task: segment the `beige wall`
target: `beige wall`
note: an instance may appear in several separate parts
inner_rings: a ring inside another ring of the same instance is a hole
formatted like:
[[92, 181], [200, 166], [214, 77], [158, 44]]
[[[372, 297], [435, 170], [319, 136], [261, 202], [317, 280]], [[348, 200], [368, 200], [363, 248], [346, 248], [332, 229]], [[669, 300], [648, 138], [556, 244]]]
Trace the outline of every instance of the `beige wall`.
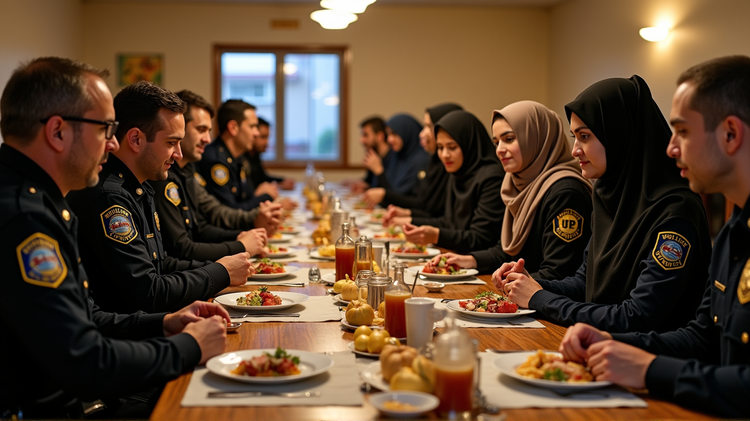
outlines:
[[[189, 88], [213, 100], [212, 45], [216, 43], [265, 44], [319, 44], [349, 45], [352, 56], [349, 90], [349, 161], [357, 166], [362, 160], [358, 123], [362, 118], [377, 113], [387, 117], [398, 112], [408, 112], [421, 120], [425, 107], [447, 101], [459, 102], [488, 125], [491, 110], [513, 101], [528, 98], [546, 101], [548, 73], [548, 13], [541, 9], [422, 7], [374, 5], [345, 31], [327, 31], [309, 19], [309, 14], [317, 8], [315, 4], [278, 6], [221, 3], [212, 5], [163, 3], [125, 2], [117, 5], [92, 0], [84, 5], [84, 56], [86, 61], [97, 66], [114, 68], [116, 54], [122, 52], [152, 52], [165, 54], [165, 87], [174, 90]], [[299, 30], [270, 30], [270, 22], [272, 18], [299, 19]]]
[[0, 0], [0, 86], [4, 87], [16, 67], [22, 62], [39, 56], [52, 55], [68, 57], [75, 59], [82, 59], [82, 6], [80, 0]]
[[[649, 83], [654, 97], [667, 118], [671, 109], [671, 100], [678, 75], [690, 66], [711, 58], [732, 54], [750, 55], [750, 26], [747, 21], [750, 14], [750, 0], [569, 0], [552, 9], [550, 19], [550, 57], [549, 106], [563, 116], [565, 103], [572, 100], [584, 89], [596, 81], [611, 77], [629, 77], [633, 74], [639, 74]], [[673, 29], [669, 39], [658, 43], [645, 42], [637, 33], [641, 27], [657, 25], [663, 19], [673, 22]]]

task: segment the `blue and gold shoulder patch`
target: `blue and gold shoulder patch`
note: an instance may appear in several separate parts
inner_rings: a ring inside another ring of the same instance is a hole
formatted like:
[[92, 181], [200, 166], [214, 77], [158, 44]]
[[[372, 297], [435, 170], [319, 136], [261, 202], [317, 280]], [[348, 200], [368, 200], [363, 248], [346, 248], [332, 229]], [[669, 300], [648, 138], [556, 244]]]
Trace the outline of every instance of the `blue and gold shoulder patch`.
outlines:
[[133, 240], [138, 234], [130, 211], [119, 205], [114, 205], [100, 214], [105, 236], [115, 241], [123, 244], [127, 244]]
[[215, 164], [211, 169], [211, 176], [214, 182], [220, 186], [224, 185], [228, 182], [229, 178], [229, 172], [226, 166], [219, 164]]
[[17, 256], [20, 267], [23, 280], [28, 283], [34, 285], [52, 288], [57, 288], [67, 276], [68, 270], [62, 257], [58, 242], [49, 236], [42, 233], [34, 233], [16, 247]]
[[195, 172], [194, 175], [195, 180], [202, 186], [204, 187], [206, 186], [206, 182], [205, 180], [199, 173]]
[[174, 206], [178, 206], [181, 202], [178, 186], [173, 182], [169, 182], [166, 186], [164, 192], [165, 196]]
[[685, 266], [687, 260], [691, 245], [683, 236], [675, 232], [668, 231], [664, 232], [658, 232], [657, 239], [652, 255], [656, 262], [665, 270], [679, 269]]
[[556, 216], [553, 222], [553, 230], [554, 234], [564, 241], [567, 242], [571, 242], [581, 237], [583, 227], [584, 219], [579, 213], [572, 209], [566, 208]]

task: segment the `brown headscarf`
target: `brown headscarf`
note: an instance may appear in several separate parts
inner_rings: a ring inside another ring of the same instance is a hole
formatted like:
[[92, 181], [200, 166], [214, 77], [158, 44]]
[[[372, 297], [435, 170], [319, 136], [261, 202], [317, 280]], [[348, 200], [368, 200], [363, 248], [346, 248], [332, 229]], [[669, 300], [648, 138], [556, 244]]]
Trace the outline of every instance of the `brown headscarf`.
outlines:
[[520, 147], [524, 167], [516, 173], [506, 173], [503, 183], [501, 194], [506, 207], [502, 228], [501, 243], [504, 251], [511, 256], [516, 256], [522, 249], [526, 242], [532, 227], [537, 209], [549, 188], [557, 181], [568, 176], [582, 180], [591, 191], [591, 183], [583, 177], [579, 166], [571, 154], [571, 148], [564, 134], [560, 117], [553, 111], [541, 104], [533, 101], [520, 101], [509, 105], [502, 109], [493, 111], [492, 122], [499, 118], [505, 119], [513, 129]]

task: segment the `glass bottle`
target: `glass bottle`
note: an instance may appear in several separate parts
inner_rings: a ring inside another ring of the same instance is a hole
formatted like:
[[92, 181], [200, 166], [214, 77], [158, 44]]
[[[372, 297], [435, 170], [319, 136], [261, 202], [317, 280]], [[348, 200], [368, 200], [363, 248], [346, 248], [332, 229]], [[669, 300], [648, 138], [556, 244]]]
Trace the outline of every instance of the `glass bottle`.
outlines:
[[437, 409], [439, 417], [447, 419], [470, 419], [471, 412], [473, 404], [475, 387], [474, 376], [476, 365], [476, 351], [472, 339], [466, 331], [456, 324], [454, 311], [449, 313], [445, 320], [446, 330], [434, 340], [435, 344], [433, 360], [435, 367], [435, 381], [434, 394], [441, 400]]
[[360, 270], [365, 270], [372, 271], [372, 242], [365, 236], [360, 236], [355, 245], [355, 259], [354, 276], [356, 276]]
[[346, 275], [353, 280], [353, 272], [355, 252], [355, 244], [353, 240], [349, 235], [348, 228], [349, 223], [342, 223], [342, 234], [335, 243], [335, 255], [336, 277], [337, 280], [344, 279]]
[[[373, 275], [368, 282], [368, 294], [367, 299], [368, 303], [373, 309], [378, 310], [380, 305], [385, 299], [385, 291], [392, 281], [390, 277], [381, 272], [381, 273]], [[381, 314], [379, 317], [383, 317]]]
[[360, 233], [359, 228], [356, 223], [356, 217], [354, 216], [350, 216], [349, 219], [349, 225], [352, 238], [355, 238], [360, 237]]
[[404, 301], [412, 296], [411, 291], [404, 281], [404, 272], [405, 264], [395, 264], [394, 271], [393, 282], [387, 288], [385, 292], [385, 311], [386, 315], [385, 320], [384, 327], [392, 337], [400, 338], [406, 338], [406, 328], [405, 305]]
[[369, 296], [368, 285], [374, 274], [374, 272], [367, 270], [360, 270], [356, 275], [355, 282], [358, 288], [358, 299], [363, 300], [367, 300]]

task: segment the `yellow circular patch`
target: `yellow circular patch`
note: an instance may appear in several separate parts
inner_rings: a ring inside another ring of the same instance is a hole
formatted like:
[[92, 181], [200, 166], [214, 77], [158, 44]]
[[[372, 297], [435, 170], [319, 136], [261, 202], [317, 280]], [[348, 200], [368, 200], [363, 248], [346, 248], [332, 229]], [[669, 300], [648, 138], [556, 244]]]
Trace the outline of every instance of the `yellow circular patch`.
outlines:
[[571, 242], [576, 239], [581, 237], [583, 228], [584, 218], [579, 213], [572, 209], [568, 208], [558, 214], [553, 221], [553, 233], [565, 242]]
[[222, 186], [226, 184], [229, 180], [229, 172], [227, 167], [221, 164], [215, 164], [211, 169], [211, 175], [212, 179], [217, 185]]
[[178, 206], [181, 202], [178, 186], [173, 182], [169, 182], [165, 188], [164, 194], [168, 201], [170, 201], [173, 205]]

